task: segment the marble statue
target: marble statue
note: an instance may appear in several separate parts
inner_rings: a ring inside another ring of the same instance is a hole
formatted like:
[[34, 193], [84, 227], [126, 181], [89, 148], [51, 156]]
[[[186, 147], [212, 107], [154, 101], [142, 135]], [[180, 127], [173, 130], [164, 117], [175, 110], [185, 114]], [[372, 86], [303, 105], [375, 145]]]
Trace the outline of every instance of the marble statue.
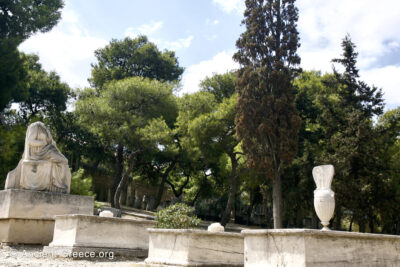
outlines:
[[58, 149], [49, 131], [42, 122], [35, 122], [28, 126], [25, 142], [24, 152], [21, 159], [16, 168], [8, 173], [5, 186], [5, 189], [20, 189], [44, 191], [63, 193], [69, 193], [70, 191], [71, 174], [68, 165], [68, 161], [65, 157]]
[[316, 190], [314, 192], [314, 205], [317, 215], [321, 221], [321, 223], [323, 226], [322, 230], [331, 230], [328, 228], [330, 219], [333, 217], [335, 206], [334, 192], [331, 189], [331, 184], [334, 174], [334, 165], [321, 165], [313, 168], [312, 173], [315, 182], [317, 186]]

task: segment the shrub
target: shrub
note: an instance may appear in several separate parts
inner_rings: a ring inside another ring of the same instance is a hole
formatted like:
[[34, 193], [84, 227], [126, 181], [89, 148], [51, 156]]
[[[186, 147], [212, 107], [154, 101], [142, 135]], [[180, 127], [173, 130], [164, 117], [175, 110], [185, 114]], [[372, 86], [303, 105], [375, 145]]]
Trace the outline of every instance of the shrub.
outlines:
[[71, 183], [71, 188], [70, 193], [73, 194], [78, 195], [95, 196], [95, 194], [92, 190], [92, 177], [90, 176], [83, 178], [84, 174], [84, 170], [83, 169], [79, 169], [79, 170], [73, 173], [72, 172]]
[[156, 219], [156, 228], [182, 229], [185, 229], [197, 227], [200, 223], [201, 220], [194, 215], [194, 208], [182, 203], [177, 203], [159, 211], [156, 214], [155, 221]]

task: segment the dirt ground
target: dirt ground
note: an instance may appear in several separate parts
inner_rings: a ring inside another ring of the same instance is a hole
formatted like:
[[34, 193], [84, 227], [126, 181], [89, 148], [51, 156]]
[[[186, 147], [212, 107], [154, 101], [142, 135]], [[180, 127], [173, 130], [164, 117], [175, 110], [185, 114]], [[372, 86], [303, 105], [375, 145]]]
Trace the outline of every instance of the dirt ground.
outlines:
[[93, 258], [88, 257], [87, 259], [84, 257], [78, 260], [71, 257], [59, 257], [49, 254], [43, 254], [41, 246], [16, 246], [12, 247], [6, 246], [0, 247], [0, 266], [24, 267], [43, 266], [47, 267], [76, 266], [93, 267], [91, 266], [102, 267], [110, 266], [133, 267], [144, 267], [143, 259], [129, 259], [118, 257], [102, 255], [97, 255], [97, 257]]

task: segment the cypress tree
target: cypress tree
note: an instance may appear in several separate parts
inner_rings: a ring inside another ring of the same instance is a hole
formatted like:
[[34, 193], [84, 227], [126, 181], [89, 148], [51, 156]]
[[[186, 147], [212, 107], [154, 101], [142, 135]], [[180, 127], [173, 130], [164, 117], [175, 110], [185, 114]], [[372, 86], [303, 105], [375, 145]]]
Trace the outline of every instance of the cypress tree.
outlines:
[[247, 27], [236, 43], [238, 50], [233, 57], [240, 65], [236, 87], [238, 95], [237, 100], [237, 106], [236, 127], [238, 136], [242, 143], [243, 150], [246, 155], [249, 166], [263, 173], [266, 179], [272, 179], [273, 191], [273, 206], [274, 228], [282, 228], [282, 206], [281, 173], [283, 168], [291, 162], [297, 149], [298, 132], [301, 124], [301, 120], [296, 110], [294, 102], [295, 91], [292, 82], [299, 70], [300, 58], [296, 52], [299, 45], [299, 34], [297, 30], [298, 10], [294, 4], [296, 0], [246, 0], [246, 8], [242, 23]]

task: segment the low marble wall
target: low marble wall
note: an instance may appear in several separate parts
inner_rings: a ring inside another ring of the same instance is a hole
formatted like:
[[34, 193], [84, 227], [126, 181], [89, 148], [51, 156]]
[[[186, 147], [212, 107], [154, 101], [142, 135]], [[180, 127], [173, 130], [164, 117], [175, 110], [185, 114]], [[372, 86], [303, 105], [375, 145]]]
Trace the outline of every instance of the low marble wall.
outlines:
[[87, 216], [83, 215], [66, 215], [64, 216], [56, 216], [56, 220], [53, 241], [44, 250], [48, 252], [64, 250], [68, 252], [79, 251], [85, 251], [101, 249], [107, 249], [116, 253], [123, 252], [127, 255], [131, 252], [138, 250], [144, 252], [133, 255], [146, 257], [149, 245], [149, 236], [146, 229], [155, 225], [155, 222], [151, 221], [124, 219], [112, 217]]
[[334, 231], [325, 231], [306, 229], [281, 229], [277, 230], [246, 230], [242, 231], [244, 238], [244, 259], [246, 267], [289, 266], [301, 266], [313, 267], [322, 266], [326, 267], [335, 266], [355, 266], [359, 267], [366, 266], [400, 266], [400, 236]]
[[167, 265], [182, 266], [243, 266], [243, 237], [240, 233], [216, 232], [210, 232], [202, 230], [196, 230], [160, 229], [148, 229], [149, 233], [149, 255], [145, 262], [147, 266], [163, 266]]

